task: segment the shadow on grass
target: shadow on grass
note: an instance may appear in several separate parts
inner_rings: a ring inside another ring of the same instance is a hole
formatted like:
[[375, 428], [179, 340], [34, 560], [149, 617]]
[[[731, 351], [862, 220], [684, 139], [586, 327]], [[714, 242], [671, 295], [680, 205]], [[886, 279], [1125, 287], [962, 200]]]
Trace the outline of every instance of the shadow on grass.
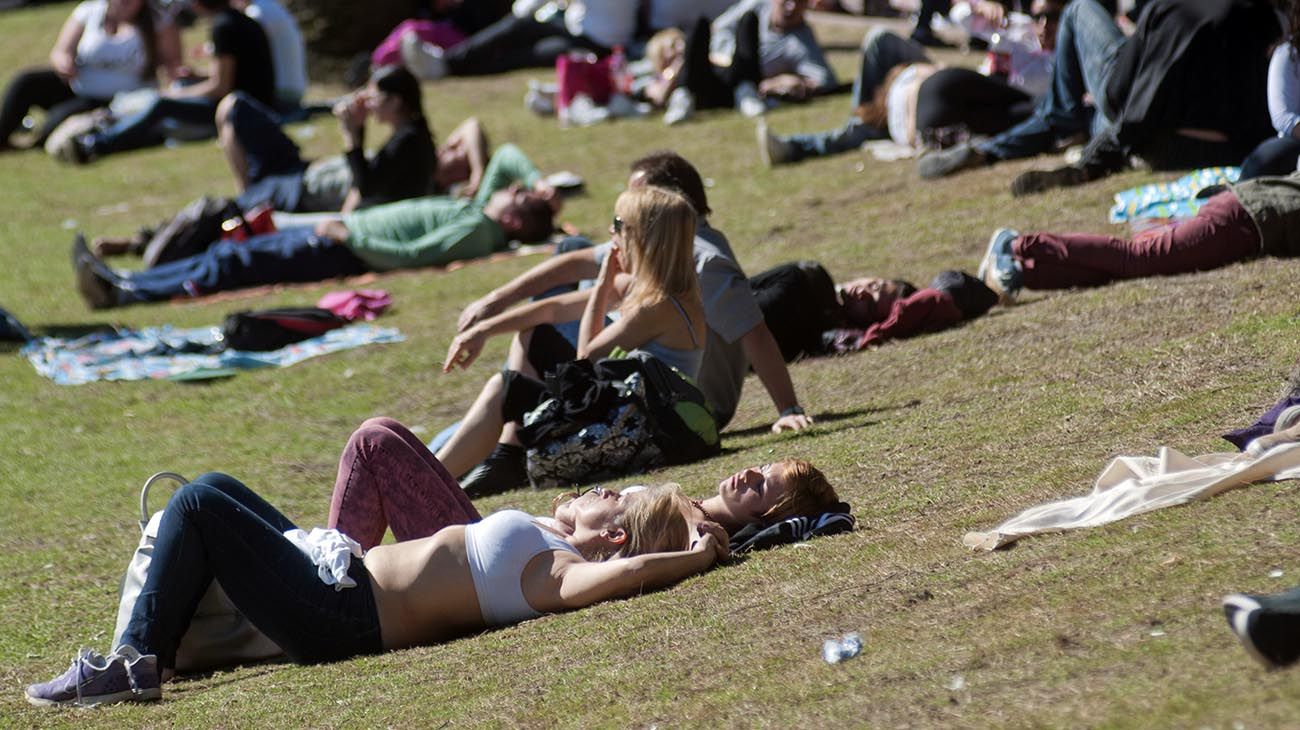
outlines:
[[[864, 408], [842, 411], [831, 411], [811, 414], [815, 420], [813, 428], [796, 435], [813, 434], [825, 434], [843, 430], [866, 427], [880, 423], [876, 420], [859, 420], [866, 416], [913, 408], [920, 405], [921, 401], [915, 399], [904, 403], [871, 408]], [[786, 438], [788, 434], [771, 434], [770, 425], [763, 424], [744, 429], [727, 431], [722, 436], [729, 438], [766, 435], [776, 438]], [[764, 440], [741, 447], [723, 447], [722, 453], [732, 453], [761, 444]]]
[[[77, 338], [99, 332], [115, 332], [116, 328], [112, 325], [104, 323], [58, 323], [31, 328], [31, 332], [34, 337]], [[7, 354], [16, 352], [24, 346], [24, 342], [13, 340], [0, 341], [0, 354]]]
[[[187, 672], [177, 676], [168, 683], [167, 688], [178, 692], [195, 691], [205, 691], [217, 686], [234, 684], [267, 675], [291, 663], [286, 657], [274, 657], [265, 660], [242, 662], [201, 671]], [[239, 672], [230, 671], [237, 668]]]

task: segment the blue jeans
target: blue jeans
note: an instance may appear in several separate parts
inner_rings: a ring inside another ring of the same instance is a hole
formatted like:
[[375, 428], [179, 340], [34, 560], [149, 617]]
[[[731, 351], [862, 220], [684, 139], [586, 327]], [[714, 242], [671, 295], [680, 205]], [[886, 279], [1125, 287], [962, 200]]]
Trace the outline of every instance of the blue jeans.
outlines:
[[349, 573], [358, 586], [338, 591], [320, 581], [316, 565], [282, 535], [296, 525], [244, 485], [225, 474], [207, 473], [175, 492], [164, 511], [147, 577], [121, 641], [147, 654], [157, 654], [161, 668], [174, 666], [176, 648], [209, 584], [217, 579], [236, 607], [260, 630], [279, 645], [292, 660], [303, 663], [330, 661], [383, 651], [379, 621], [368, 571], [360, 559], [353, 559]]
[[[853, 86], [852, 105], [854, 109], [871, 100], [889, 72], [896, 65], [930, 61], [921, 45], [882, 28], [872, 28], [865, 35], [860, 48], [859, 69]], [[855, 116], [851, 116], [842, 127], [823, 132], [791, 135], [784, 139], [792, 145], [793, 160], [837, 154], [855, 150], [868, 140], [888, 138], [888, 132], [863, 123]]]
[[120, 285], [127, 302], [158, 301], [180, 296], [196, 296], [212, 292], [275, 283], [308, 282], [363, 273], [369, 269], [347, 246], [316, 236], [310, 227], [299, 227], [251, 237], [245, 242], [223, 241], [215, 243], [203, 253], [163, 264], [150, 269], [124, 274]]
[[1241, 165], [1241, 181], [1262, 176], [1284, 176], [1296, 171], [1299, 167], [1297, 161], [1300, 156], [1300, 139], [1289, 137], [1272, 137], [1265, 140], [1256, 147]]
[[204, 97], [191, 97], [179, 98], [159, 97], [144, 109], [117, 121], [106, 130], [92, 135], [89, 146], [92, 153], [99, 156], [161, 144], [166, 137], [169, 129], [182, 126], [189, 127], [210, 128], [209, 136], [215, 136], [214, 118], [216, 103]]
[[281, 129], [282, 118], [279, 113], [243, 92], [233, 92], [234, 99], [227, 117], [227, 121], [245, 155], [249, 185], [237, 200], [239, 207], [246, 211], [265, 202], [275, 210], [295, 212], [302, 197], [303, 174], [308, 164], [302, 159], [299, 147]]
[[1033, 116], [990, 140], [975, 146], [990, 159], [1003, 160], [1032, 156], [1051, 150], [1057, 139], [1090, 129], [1093, 135], [1105, 129], [1114, 110], [1097, 109], [1096, 113], [1083, 101], [1086, 94], [1099, 103], [1105, 98], [1105, 87], [1112, 71], [1117, 54], [1125, 39], [1112, 17], [1096, 0], [1076, 0], [1065, 7], [1058, 27], [1052, 83], [1047, 93], [1040, 99]]

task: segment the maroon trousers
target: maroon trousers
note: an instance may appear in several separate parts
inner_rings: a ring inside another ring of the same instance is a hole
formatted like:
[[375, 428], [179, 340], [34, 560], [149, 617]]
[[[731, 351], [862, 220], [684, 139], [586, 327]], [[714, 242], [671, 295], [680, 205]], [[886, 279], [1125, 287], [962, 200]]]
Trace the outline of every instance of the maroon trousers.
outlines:
[[1232, 192], [1222, 192], [1209, 199], [1195, 217], [1144, 231], [1129, 239], [1085, 233], [1054, 234], [1038, 233], [1023, 235], [1014, 241], [1012, 251], [1023, 268], [1023, 285], [1029, 289], [1056, 289], [1099, 286], [1115, 280], [1177, 274], [1214, 269], [1259, 255], [1261, 250], [1259, 234], [1254, 223]]
[[399, 422], [389, 418], [372, 418], [363, 423], [351, 436], [341, 456], [331, 501], [328, 525], [351, 537], [367, 550], [379, 544], [389, 527], [399, 542], [429, 536], [446, 526], [471, 524], [482, 519], [455, 479], [420, 440]]

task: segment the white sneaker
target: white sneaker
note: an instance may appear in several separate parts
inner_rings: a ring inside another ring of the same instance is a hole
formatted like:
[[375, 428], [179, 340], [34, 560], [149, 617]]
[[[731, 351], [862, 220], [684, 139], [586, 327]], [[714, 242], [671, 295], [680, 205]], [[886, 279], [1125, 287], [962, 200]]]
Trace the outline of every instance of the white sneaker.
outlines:
[[760, 156], [766, 166], [772, 167], [794, 161], [794, 149], [791, 143], [777, 135], [770, 133], [765, 120], [760, 119], [757, 125], [756, 134]]
[[664, 123], [670, 126], [678, 124], [688, 119], [694, 111], [695, 99], [688, 89], [679, 87], [670, 94], [663, 119]]
[[447, 67], [440, 48], [422, 41], [414, 30], [410, 30], [402, 35], [400, 53], [404, 64], [416, 77], [426, 81], [434, 81], [442, 78], [448, 74]]
[[755, 118], [763, 115], [766, 110], [766, 104], [759, 94], [756, 86], [751, 82], [743, 82], [736, 87], [734, 94], [736, 108], [745, 118]]

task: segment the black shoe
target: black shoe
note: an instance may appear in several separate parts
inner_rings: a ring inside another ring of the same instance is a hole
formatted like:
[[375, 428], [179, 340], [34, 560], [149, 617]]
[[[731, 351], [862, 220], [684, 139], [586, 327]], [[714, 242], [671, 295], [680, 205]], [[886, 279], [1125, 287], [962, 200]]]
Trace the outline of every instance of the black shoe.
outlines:
[[528, 485], [529, 481], [525, 465], [525, 450], [520, 446], [499, 443], [482, 463], [472, 469], [459, 480], [460, 485], [471, 499], [498, 494]]
[[910, 35], [910, 39], [918, 43], [923, 46], [933, 48], [954, 48], [934, 34], [930, 28], [918, 25]]
[[1296, 663], [1300, 658], [1300, 615], [1271, 610], [1262, 604], [1268, 597], [1232, 594], [1224, 598], [1223, 608], [1230, 627], [1250, 655], [1269, 669], [1279, 669]]
[[120, 304], [118, 287], [110, 270], [92, 254], [86, 244], [84, 236], [77, 234], [72, 247], [72, 261], [76, 277], [76, 284], [79, 292], [90, 309], [103, 309], [115, 307]]
[[1015, 198], [1043, 192], [1053, 189], [1077, 186], [1089, 181], [1089, 176], [1084, 168], [1072, 166], [1065, 166], [1051, 170], [1033, 170], [1023, 173], [1014, 179], [1011, 186], [1011, 193]]

